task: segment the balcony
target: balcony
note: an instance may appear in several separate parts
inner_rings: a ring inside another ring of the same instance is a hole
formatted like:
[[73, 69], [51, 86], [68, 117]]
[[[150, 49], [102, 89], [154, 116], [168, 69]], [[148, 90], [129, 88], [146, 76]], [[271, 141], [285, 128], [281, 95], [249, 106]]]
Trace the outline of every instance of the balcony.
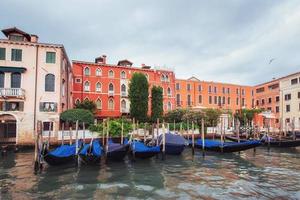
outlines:
[[129, 113], [129, 108], [121, 108], [121, 113]]
[[0, 97], [6, 98], [8, 97], [23, 98], [25, 97], [25, 90], [20, 88], [0, 88]]
[[112, 97], [113, 95], [114, 97], [114, 91], [108, 91], [108, 96]]
[[127, 92], [121, 92], [121, 97], [127, 97], [128, 96]]

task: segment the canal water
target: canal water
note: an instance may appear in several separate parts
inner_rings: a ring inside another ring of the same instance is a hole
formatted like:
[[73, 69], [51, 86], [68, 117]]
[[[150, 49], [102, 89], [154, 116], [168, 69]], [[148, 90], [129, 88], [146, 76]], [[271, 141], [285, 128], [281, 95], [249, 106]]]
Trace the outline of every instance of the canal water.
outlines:
[[167, 156], [166, 160], [157, 159], [130, 161], [126, 158], [125, 162], [102, 164], [98, 166], [82, 166], [78, 168], [72, 166], [50, 167], [46, 166], [38, 176], [33, 173], [33, 152], [17, 153], [11, 153], [6, 157], [0, 157], [0, 199], [125, 199], [240, 199], [300, 199], [300, 149], [273, 149], [269, 151], [262, 147], [255, 151], [249, 150], [241, 153], [227, 154], [221, 154], [208, 153], [203, 160], [202, 153], [198, 150], [193, 158], [190, 149], [186, 149], [182, 156]]

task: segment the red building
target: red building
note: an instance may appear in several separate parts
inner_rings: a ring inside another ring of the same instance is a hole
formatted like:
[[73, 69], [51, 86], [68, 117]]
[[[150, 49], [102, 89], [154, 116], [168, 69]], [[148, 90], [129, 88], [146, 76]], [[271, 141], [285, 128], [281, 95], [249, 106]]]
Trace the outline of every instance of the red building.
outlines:
[[73, 61], [73, 73], [74, 77], [73, 92], [73, 103], [81, 102], [87, 99], [94, 101], [97, 106], [96, 118], [117, 117], [129, 114], [130, 102], [128, 98], [128, 91], [129, 83], [133, 73], [139, 72], [145, 74], [149, 83], [149, 110], [148, 114], [150, 115], [151, 109], [151, 89], [154, 85], [163, 87], [164, 94], [164, 111], [175, 109], [175, 76], [173, 72], [169, 70], [155, 69], [151, 69], [151, 67], [143, 64], [141, 67], [132, 67], [133, 63], [127, 60], [121, 60], [116, 65], [112, 64], [107, 64], [105, 55], [95, 58], [95, 62]]

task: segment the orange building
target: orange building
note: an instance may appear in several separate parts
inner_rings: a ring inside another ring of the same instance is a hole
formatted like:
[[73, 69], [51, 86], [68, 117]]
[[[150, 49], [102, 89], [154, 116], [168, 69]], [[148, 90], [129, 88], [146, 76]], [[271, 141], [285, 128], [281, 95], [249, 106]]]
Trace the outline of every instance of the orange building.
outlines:
[[127, 60], [121, 60], [115, 65], [106, 63], [106, 56], [105, 55], [95, 59], [95, 62], [73, 61], [73, 72], [74, 76], [73, 93], [74, 102], [76, 103], [81, 102], [86, 99], [92, 100], [96, 103], [97, 107], [96, 117], [99, 118], [114, 117], [118, 117], [129, 114], [130, 102], [128, 98], [128, 90], [130, 79], [135, 72], [143, 73], [147, 77], [149, 84], [149, 110], [148, 114], [150, 115], [151, 109], [151, 89], [154, 85], [163, 87], [164, 94], [163, 99], [164, 107], [164, 111], [171, 110], [175, 107], [175, 76], [173, 72], [169, 70], [157, 69], [151, 69], [151, 67], [143, 64], [140, 68], [132, 67], [133, 63]]
[[186, 80], [176, 79], [175, 89], [176, 91], [176, 108], [217, 108], [230, 110], [233, 112], [240, 109], [245, 108], [254, 108], [254, 88], [250, 86], [245, 86], [223, 83], [214, 82], [202, 81], [194, 77], [192, 77]]

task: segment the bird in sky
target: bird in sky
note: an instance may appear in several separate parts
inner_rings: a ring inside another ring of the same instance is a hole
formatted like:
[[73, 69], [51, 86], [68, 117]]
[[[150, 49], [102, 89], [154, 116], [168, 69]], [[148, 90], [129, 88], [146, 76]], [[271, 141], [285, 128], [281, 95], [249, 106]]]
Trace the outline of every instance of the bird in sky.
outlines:
[[276, 58], [272, 58], [271, 60], [270, 58], [269, 64], [271, 64], [275, 59]]

